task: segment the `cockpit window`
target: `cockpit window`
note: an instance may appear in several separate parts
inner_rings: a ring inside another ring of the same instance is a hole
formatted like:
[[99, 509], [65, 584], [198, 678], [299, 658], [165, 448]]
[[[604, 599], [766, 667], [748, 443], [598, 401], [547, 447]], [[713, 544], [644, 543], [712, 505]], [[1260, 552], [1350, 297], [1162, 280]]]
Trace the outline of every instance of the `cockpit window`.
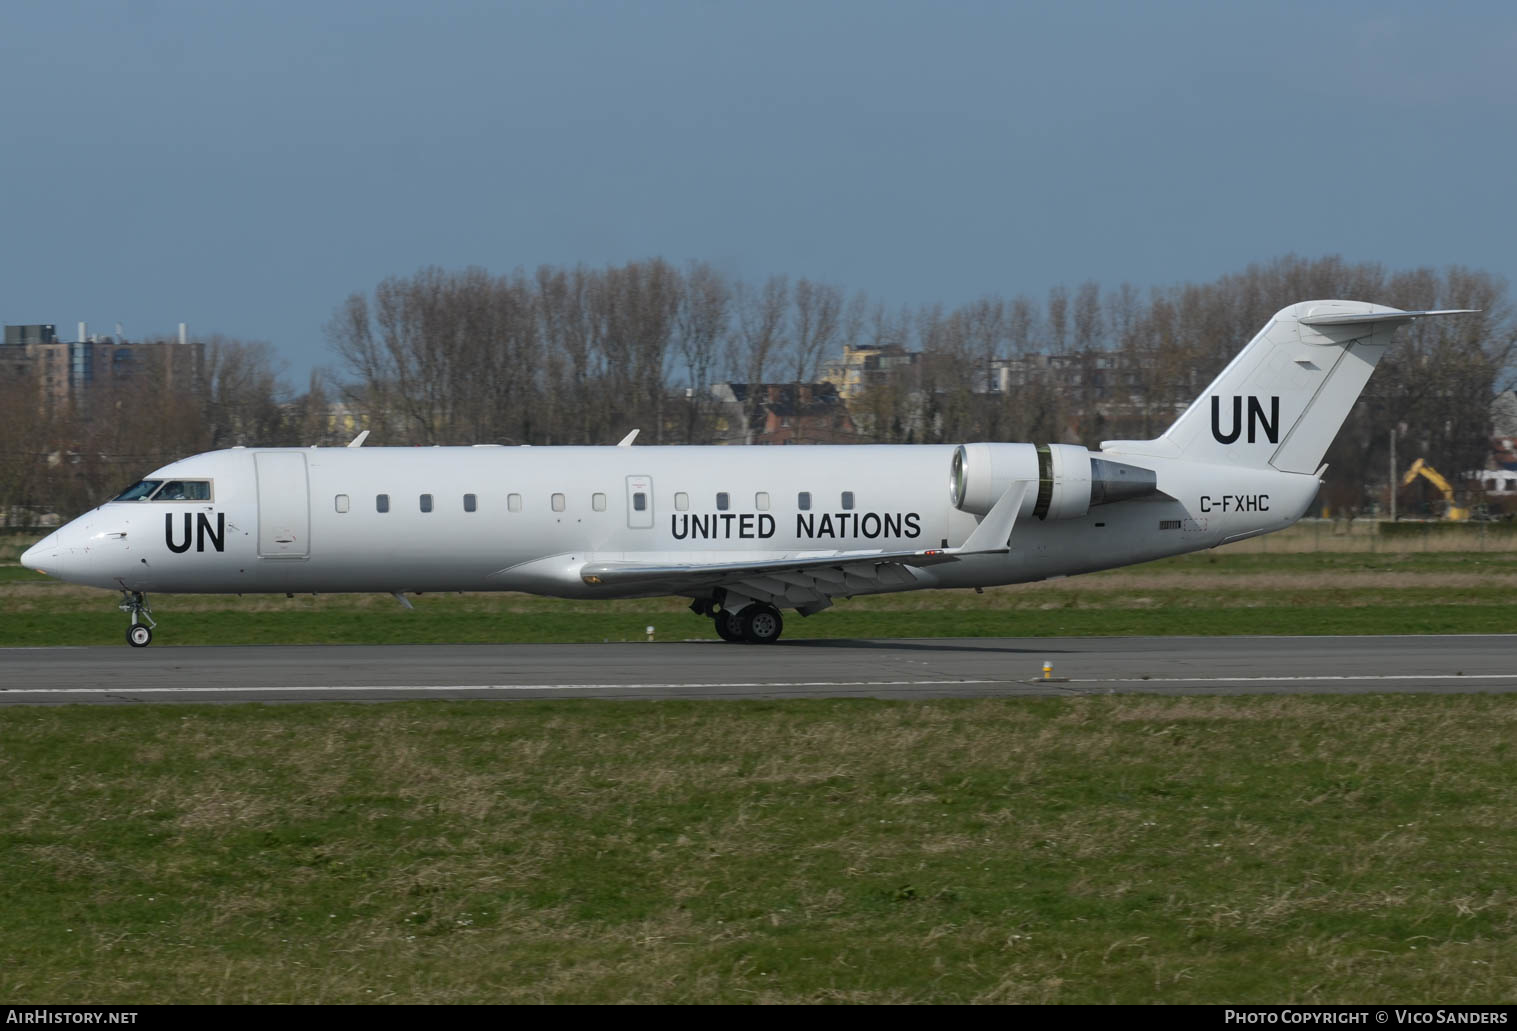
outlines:
[[166, 482], [153, 496], [152, 501], [211, 501], [211, 486], [209, 481], [199, 480], [178, 480]]
[[141, 500], [146, 498], [161, 485], [163, 481], [151, 480], [143, 480], [133, 485], [112, 500], [117, 501], [126, 501]]

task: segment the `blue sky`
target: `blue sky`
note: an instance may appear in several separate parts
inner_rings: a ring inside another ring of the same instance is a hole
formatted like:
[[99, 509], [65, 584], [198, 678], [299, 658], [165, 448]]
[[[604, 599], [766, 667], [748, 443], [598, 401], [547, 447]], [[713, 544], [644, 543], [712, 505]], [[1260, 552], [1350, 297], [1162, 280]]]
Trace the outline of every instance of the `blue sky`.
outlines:
[[1517, 280], [1517, 5], [1497, 2], [1191, 3], [754, 2], [251, 2], [8, 0], [0, 8], [0, 322], [54, 322], [69, 340], [82, 319], [96, 332], [172, 333], [177, 325], [275, 344], [299, 387], [310, 365], [330, 363], [321, 327], [348, 294], [427, 265], [506, 272], [547, 263], [600, 265], [653, 256], [710, 260], [735, 277], [810, 276], [894, 304], [959, 303], [988, 292], [1041, 296], [1056, 283], [1151, 286], [1209, 279], [1287, 253], [1378, 261], [1391, 268], [1464, 264]]

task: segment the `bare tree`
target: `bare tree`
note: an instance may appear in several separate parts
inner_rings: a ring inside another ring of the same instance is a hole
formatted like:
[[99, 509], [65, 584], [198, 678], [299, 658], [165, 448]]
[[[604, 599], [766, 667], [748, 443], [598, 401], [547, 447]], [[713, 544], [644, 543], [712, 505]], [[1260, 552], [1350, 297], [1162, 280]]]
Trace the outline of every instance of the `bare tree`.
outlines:
[[793, 342], [794, 380], [798, 383], [808, 383], [814, 380], [821, 357], [833, 346], [840, 333], [843, 314], [843, 293], [838, 288], [823, 284], [817, 284], [803, 278], [795, 286], [793, 302], [794, 306], [791, 334]]
[[604, 332], [604, 314], [602, 306], [595, 301], [601, 289], [598, 277], [580, 265], [568, 271], [543, 266], [538, 269], [536, 278], [542, 337], [550, 356], [548, 364], [553, 374], [548, 393], [549, 403], [556, 415], [551, 421], [560, 443], [590, 443], [598, 437], [597, 415], [603, 409], [587, 404], [592, 381], [598, 378], [598, 343]]
[[1050, 288], [1047, 307], [1048, 350], [1052, 353], [1064, 353], [1067, 343], [1068, 313], [1068, 290], [1061, 285]]
[[206, 343], [202, 385], [205, 429], [208, 435], [208, 446], [218, 448], [240, 445], [267, 446], [295, 442], [287, 436], [284, 412], [281, 407], [283, 389], [280, 383], [281, 366], [271, 345], [261, 342], [247, 342], [216, 336]]
[[707, 262], [693, 262], [686, 274], [680, 304], [676, 318], [680, 352], [685, 362], [687, 381], [686, 413], [684, 427], [684, 443], [709, 443], [710, 392], [717, 355], [717, 345], [728, 332], [732, 293], [726, 279]]
[[628, 424], [645, 426], [655, 443], [663, 442], [663, 406], [666, 386], [665, 363], [673, 338], [680, 297], [679, 272], [660, 258], [606, 270], [602, 295], [606, 322], [601, 345], [616, 392], [612, 406]]
[[[369, 298], [355, 293], [335, 314], [327, 332], [349, 378], [343, 393], [394, 441], [513, 440], [524, 442], [604, 442], [637, 424], [653, 439], [710, 439], [709, 386], [723, 376], [748, 383], [749, 425], [758, 425], [765, 381], [777, 374], [808, 382], [837, 353], [852, 354], [847, 364], [851, 419], [862, 437], [879, 440], [1018, 439], [1096, 443], [1103, 437], [1151, 437], [1160, 433], [1281, 305], [1310, 297], [1368, 298], [1408, 308], [1437, 304], [1485, 309], [1479, 318], [1417, 326], [1399, 337], [1329, 455], [1334, 489], [1383, 479], [1387, 429], [1397, 425], [1406, 455], [1426, 458], [1454, 477], [1484, 460], [1491, 397], [1510, 382], [1517, 332], [1501, 283], [1470, 269], [1415, 269], [1388, 275], [1378, 264], [1287, 256], [1206, 282], [1154, 289], [1146, 298], [1128, 283], [1106, 293], [1093, 281], [1049, 290], [1046, 305], [989, 295], [959, 308], [893, 309], [827, 285], [775, 276], [758, 285], [727, 281], [706, 263], [694, 263], [682, 274], [658, 258], [598, 270], [540, 267], [532, 278], [430, 269], [380, 283]], [[310, 436], [310, 407], [323, 383], [283, 417], [269, 399], [280, 393], [259, 354], [233, 348], [213, 355], [202, 393], [203, 430], [215, 440]]]
[[741, 283], [737, 285], [734, 295], [737, 322], [735, 330], [729, 338], [729, 366], [743, 376], [749, 386], [747, 424], [751, 427], [758, 425], [762, 410], [762, 392], [757, 388], [765, 382], [767, 372], [773, 361], [785, 349], [784, 328], [789, 289], [787, 277], [775, 276], [768, 279], [761, 291], [755, 291]]
[[58, 506], [50, 488], [48, 469], [56, 433], [57, 413], [43, 402], [42, 383], [34, 367], [24, 362], [18, 367], [0, 371], [0, 516], [7, 525], [33, 525], [46, 508], [56, 510]]
[[330, 404], [325, 383], [327, 378], [321, 369], [313, 368], [310, 374], [306, 393], [292, 401], [289, 406], [290, 423], [298, 443], [306, 445], [341, 443], [340, 431], [329, 425]]
[[1079, 286], [1075, 294], [1072, 319], [1073, 329], [1073, 344], [1076, 351], [1084, 354], [1103, 348], [1102, 306], [1099, 285], [1093, 281], [1087, 281]]

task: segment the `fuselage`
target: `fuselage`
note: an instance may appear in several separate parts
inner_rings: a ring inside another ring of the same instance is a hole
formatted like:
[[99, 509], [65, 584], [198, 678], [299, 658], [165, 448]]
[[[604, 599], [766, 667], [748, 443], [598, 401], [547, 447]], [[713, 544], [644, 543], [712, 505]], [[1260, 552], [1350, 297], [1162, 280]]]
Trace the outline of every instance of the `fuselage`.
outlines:
[[[148, 481], [208, 483], [199, 497], [111, 501], [74, 520], [27, 552], [25, 563], [64, 580], [135, 592], [394, 592], [512, 590], [577, 597], [609, 597], [670, 592], [585, 583], [577, 571], [592, 561], [735, 562], [960, 546], [980, 519], [951, 505], [948, 476], [954, 446], [710, 447], [501, 447], [230, 449], [188, 457], [149, 473]], [[1200, 549], [1284, 527], [1298, 519], [1317, 492], [1316, 476], [1161, 458], [1114, 456], [1155, 471], [1157, 495], [1095, 507], [1077, 518], [1019, 521], [1004, 554], [967, 556], [961, 561], [909, 570], [911, 580], [852, 591], [991, 586], [1091, 571]]]

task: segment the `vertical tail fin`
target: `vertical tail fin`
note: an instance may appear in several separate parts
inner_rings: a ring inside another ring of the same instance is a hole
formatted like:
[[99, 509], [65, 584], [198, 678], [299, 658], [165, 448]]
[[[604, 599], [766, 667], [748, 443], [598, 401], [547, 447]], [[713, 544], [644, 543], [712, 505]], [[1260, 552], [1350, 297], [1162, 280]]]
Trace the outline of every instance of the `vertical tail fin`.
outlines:
[[1314, 473], [1389, 344], [1395, 329], [1417, 318], [1463, 313], [1467, 310], [1407, 311], [1361, 302], [1322, 300], [1297, 303], [1279, 311], [1162, 436], [1154, 441], [1103, 441], [1103, 451], [1172, 455], [1207, 463], [1274, 468], [1285, 472]]

